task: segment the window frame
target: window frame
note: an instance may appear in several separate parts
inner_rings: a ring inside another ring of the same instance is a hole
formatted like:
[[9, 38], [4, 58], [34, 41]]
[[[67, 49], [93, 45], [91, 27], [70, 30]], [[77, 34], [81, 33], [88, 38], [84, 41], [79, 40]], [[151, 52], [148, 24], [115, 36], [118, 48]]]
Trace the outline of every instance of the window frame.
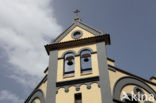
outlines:
[[[80, 30], [77, 30], [75, 31], [71, 34], [71, 37], [74, 39], [79, 39], [83, 34], [84, 33]], [[77, 36], [74, 34], [77, 33], [79, 32], [79, 35]]]
[[[81, 50], [80, 55], [80, 68], [81, 74], [90, 73], [92, 73], [92, 56], [91, 58], [92, 54], [91, 50], [87, 49], [83, 49], [85, 50]], [[90, 68], [84, 68], [83, 70], [82, 66], [82, 62], [81, 59], [83, 58], [82, 55], [82, 53], [85, 51], [89, 51], [90, 53], [90, 61], [91, 59], [90, 64]]]
[[80, 100], [80, 103], [82, 103], [82, 93], [77, 93], [75, 94], [74, 95], [74, 103], [77, 103], [78, 100]]
[[[74, 76], [75, 72], [75, 53], [73, 52], [67, 52], [64, 54], [63, 61], [63, 76]], [[66, 63], [65, 65], [66, 57], [64, 57], [68, 54], [73, 54], [74, 58], [74, 62], [73, 66], [74, 64], [73, 71], [66, 72], [66, 70], [65, 72], [66, 66], [65, 67]]]

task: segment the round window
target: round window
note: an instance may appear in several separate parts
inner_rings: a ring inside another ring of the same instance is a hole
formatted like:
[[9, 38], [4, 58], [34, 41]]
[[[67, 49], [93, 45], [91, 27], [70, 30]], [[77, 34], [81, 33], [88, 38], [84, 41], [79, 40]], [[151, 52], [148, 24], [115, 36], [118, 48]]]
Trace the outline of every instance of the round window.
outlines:
[[82, 36], [82, 32], [80, 31], [77, 31], [73, 32], [71, 36], [73, 37], [71, 38], [77, 39], [81, 37]]

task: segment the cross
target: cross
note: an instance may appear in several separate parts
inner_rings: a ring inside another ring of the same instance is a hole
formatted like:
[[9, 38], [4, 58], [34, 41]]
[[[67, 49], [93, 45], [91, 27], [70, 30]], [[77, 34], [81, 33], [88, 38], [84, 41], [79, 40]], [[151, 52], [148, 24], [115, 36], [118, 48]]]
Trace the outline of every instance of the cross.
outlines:
[[73, 11], [76, 15], [77, 17], [79, 12], [81, 12], [77, 9], [74, 11]]

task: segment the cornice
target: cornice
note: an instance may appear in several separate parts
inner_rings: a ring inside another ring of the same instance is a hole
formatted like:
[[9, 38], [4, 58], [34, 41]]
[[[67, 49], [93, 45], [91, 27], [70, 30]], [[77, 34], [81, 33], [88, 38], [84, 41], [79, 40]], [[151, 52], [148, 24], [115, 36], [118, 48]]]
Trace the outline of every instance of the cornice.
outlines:
[[111, 44], [110, 39], [110, 35], [109, 34], [106, 34], [102, 35], [91, 37], [81, 39], [68, 41], [66, 42], [55, 43], [51, 44], [45, 45], [45, 48], [49, 56], [49, 52], [53, 50], [56, 50], [66, 48], [78, 46], [89, 44], [97, 43], [100, 42], [105, 41], [106, 46], [107, 45], [110, 45]]

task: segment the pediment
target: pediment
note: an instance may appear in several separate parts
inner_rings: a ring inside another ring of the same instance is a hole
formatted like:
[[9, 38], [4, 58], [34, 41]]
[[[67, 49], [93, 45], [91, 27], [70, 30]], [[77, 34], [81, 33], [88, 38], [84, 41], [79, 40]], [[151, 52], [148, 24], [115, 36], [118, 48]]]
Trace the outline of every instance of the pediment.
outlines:
[[[55, 43], [64, 42], [73, 40], [78, 39], [86, 38], [96, 36], [103, 34], [102, 32], [95, 29], [85, 24], [79, 19], [76, 20], [74, 19], [73, 23], [62, 33], [52, 42]], [[81, 32], [81, 36], [78, 38], [74, 38], [73, 36], [75, 32], [76, 32], [79, 31]]]

